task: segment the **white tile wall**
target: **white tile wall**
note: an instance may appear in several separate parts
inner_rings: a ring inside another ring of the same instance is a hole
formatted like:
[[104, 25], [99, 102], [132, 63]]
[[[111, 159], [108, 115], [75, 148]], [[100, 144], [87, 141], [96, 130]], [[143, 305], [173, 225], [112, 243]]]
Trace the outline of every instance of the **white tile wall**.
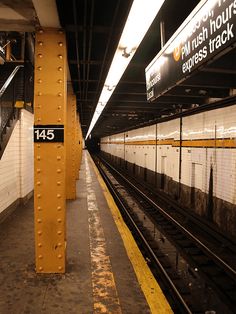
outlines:
[[[220, 149], [216, 150], [211, 149], [211, 155], [214, 156], [213, 158], [213, 191], [216, 196], [232, 203], [236, 203], [235, 197], [236, 189], [235, 179], [236, 175], [236, 153], [235, 149], [229, 150], [231, 149]], [[208, 159], [208, 168], [210, 172], [210, 159]]]
[[109, 153], [109, 147], [108, 140], [109, 142], [109, 137], [106, 137], [102, 138], [100, 142], [101, 142], [100, 145], [101, 150], [105, 152]]
[[[173, 180], [178, 181], [179, 179], [179, 155], [178, 148], [174, 147], [170, 145], [158, 145], [157, 150], [157, 172], [166, 174], [168, 176], [173, 178]], [[165, 140], [170, 139], [179, 140], [179, 135], [180, 123], [179, 119], [175, 119], [177, 120], [172, 120], [167, 122], [161, 123], [157, 125], [157, 140]]]
[[[155, 149], [154, 145], [127, 145], [125, 146], [126, 154], [126, 160], [139, 166], [146, 168], [150, 170], [155, 171]], [[129, 136], [125, 138], [127, 143], [134, 141], [144, 141], [155, 140], [156, 136], [156, 127], [155, 125], [151, 125], [146, 127], [135, 130], [132, 130], [126, 133]]]
[[[236, 205], [236, 149], [209, 148], [182, 147], [182, 173], [181, 182], [188, 186], [193, 186], [207, 193], [209, 188], [209, 180], [211, 165], [213, 168], [213, 195]], [[183, 118], [183, 140], [187, 140], [217, 138], [232, 138], [236, 140], [236, 105], [201, 113]], [[179, 178], [179, 149], [170, 145], [159, 145], [157, 148], [157, 173], [164, 173], [178, 182]], [[153, 170], [155, 169], [155, 149], [153, 150], [151, 146], [133, 145], [126, 145], [125, 150], [126, 150], [125, 157], [127, 161], [147, 168]], [[157, 125], [157, 140], [171, 139], [179, 140], [179, 119], [175, 119], [167, 122], [161, 123]], [[138, 129], [127, 132], [126, 142], [135, 141], [141, 141], [151, 139], [155, 139], [155, 125]], [[109, 146], [101, 148], [112, 154], [118, 155], [117, 148], [112, 150]], [[123, 138], [123, 132], [117, 136]], [[113, 136], [110, 136], [110, 140], [113, 141]]]
[[33, 190], [33, 142], [32, 133], [33, 119], [33, 115], [27, 111], [22, 110], [20, 120], [16, 124], [10, 139], [2, 157], [0, 161], [0, 212], [1, 212], [19, 198], [23, 197]]
[[[183, 148], [182, 178], [181, 182], [191, 187], [193, 180], [192, 168], [195, 163], [195, 187], [196, 187], [207, 193], [209, 189], [209, 180], [211, 165], [213, 168], [213, 195], [228, 202], [236, 204], [236, 149], [210, 148]], [[236, 105], [228, 107], [214, 110], [183, 118], [183, 140], [195, 139], [220, 138], [236, 138]], [[187, 153], [189, 149], [192, 153]]]
[[157, 139], [160, 140], [169, 139], [173, 139], [178, 140], [179, 138], [179, 134], [180, 124], [179, 119], [174, 119], [176, 120], [171, 120], [166, 122], [157, 124]]
[[19, 145], [20, 139], [20, 122], [18, 121], [15, 126], [10, 139], [2, 157], [0, 161], [0, 213], [7, 207], [12, 204], [15, 200], [19, 198], [20, 190], [20, 181], [19, 177], [20, 163]]
[[111, 139], [110, 140], [112, 143], [110, 146], [112, 150], [112, 155], [119, 157], [124, 159], [124, 133], [120, 134], [113, 135]]
[[25, 196], [33, 190], [34, 180], [34, 173], [33, 146], [33, 115], [29, 112], [25, 110], [22, 110], [21, 115], [21, 141], [20, 145], [21, 161], [21, 169], [20, 173], [21, 181], [21, 197]]
[[201, 113], [183, 118], [183, 140], [192, 139], [199, 139], [216, 138], [232, 138], [236, 138], [236, 118], [235, 120], [236, 112], [236, 104], [235, 106], [231, 106], [210, 111]]

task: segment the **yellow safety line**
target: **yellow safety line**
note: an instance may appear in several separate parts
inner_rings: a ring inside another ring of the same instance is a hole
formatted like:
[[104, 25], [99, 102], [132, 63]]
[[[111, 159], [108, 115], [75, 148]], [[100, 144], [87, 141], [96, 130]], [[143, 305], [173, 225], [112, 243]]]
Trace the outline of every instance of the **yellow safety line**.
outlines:
[[142, 290], [144, 294], [151, 311], [154, 314], [169, 314], [173, 312], [170, 306], [159, 285], [155, 279], [147, 264], [136, 243], [130, 231], [126, 225], [115, 202], [108, 189], [98, 170], [93, 161], [90, 155], [89, 156], [92, 164], [105, 197], [108, 205], [111, 211], [114, 220], [122, 238], [127, 254], [132, 264], [139, 283]]

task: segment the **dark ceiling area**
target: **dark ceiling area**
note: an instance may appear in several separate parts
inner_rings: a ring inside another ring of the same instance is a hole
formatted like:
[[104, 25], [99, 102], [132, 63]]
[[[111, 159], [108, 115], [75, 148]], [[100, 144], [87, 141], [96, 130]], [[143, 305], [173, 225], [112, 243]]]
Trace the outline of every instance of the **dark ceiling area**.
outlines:
[[[92, 132], [92, 136], [99, 137], [119, 132], [149, 123], [163, 117], [175, 114], [180, 110], [185, 110], [208, 103], [215, 100], [232, 96], [232, 89], [236, 88], [236, 82], [235, 49], [231, 48], [227, 53], [212, 60], [205, 66], [197, 71], [195, 75], [188, 78], [182, 83], [177, 85], [153, 102], [147, 101], [146, 90], [145, 69], [161, 48], [160, 21], [164, 22], [165, 42], [170, 38], [199, 2], [198, 0], [166, 0], [157, 16], [135, 54]], [[68, 60], [73, 88], [77, 98], [77, 109], [79, 113], [84, 137], [86, 134], [96, 106], [124, 25], [132, 2], [131, 0], [58, 0], [57, 4], [61, 26], [66, 30], [68, 53]]]

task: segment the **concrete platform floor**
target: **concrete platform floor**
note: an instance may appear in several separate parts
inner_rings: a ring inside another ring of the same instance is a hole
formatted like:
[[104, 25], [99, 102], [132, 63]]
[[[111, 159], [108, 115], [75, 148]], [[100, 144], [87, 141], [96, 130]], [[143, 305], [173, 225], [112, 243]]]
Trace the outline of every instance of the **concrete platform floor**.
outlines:
[[34, 236], [33, 213], [33, 199], [17, 210], [0, 225], [0, 314], [31, 314], [46, 313], [50, 314], [71, 313], [81, 314], [94, 313], [122, 313], [139, 314], [151, 313], [149, 309], [123, 245], [120, 235], [117, 229], [89, 159], [84, 156], [80, 174], [80, 179], [77, 183], [77, 194], [78, 198], [74, 201], [69, 201], [67, 208], [67, 260], [66, 275], [37, 275], [34, 270]]

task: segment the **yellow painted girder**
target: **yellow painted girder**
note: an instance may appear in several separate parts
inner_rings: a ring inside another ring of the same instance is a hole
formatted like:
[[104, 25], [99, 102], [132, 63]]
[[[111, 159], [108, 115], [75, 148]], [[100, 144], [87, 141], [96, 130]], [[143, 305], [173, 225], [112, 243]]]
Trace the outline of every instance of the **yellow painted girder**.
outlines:
[[66, 143], [67, 141], [66, 150], [66, 198], [69, 199], [75, 199], [76, 197], [76, 150], [75, 146], [76, 140], [76, 133], [75, 135], [76, 129], [75, 130], [76, 124], [76, 100], [75, 96], [71, 93], [68, 94], [67, 103], [67, 123], [66, 136], [67, 138]]
[[[65, 143], [34, 143], [35, 175], [34, 174], [35, 183], [34, 195], [35, 205], [35, 242], [36, 272], [43, 273], [61, 273], [65, 272], [65, 250], [66, 246], [65, 223], [65, 160], [66, 156]], [[34, 102], [34, 109], [35, 125], [65, 125], [66, 121], [66, 83], [67, 79], [66, 70], [67, 60], [65, 35], [62, 31], [54, 29], [46, 29], [37, 31], [35, 41], [35, 79]]]

